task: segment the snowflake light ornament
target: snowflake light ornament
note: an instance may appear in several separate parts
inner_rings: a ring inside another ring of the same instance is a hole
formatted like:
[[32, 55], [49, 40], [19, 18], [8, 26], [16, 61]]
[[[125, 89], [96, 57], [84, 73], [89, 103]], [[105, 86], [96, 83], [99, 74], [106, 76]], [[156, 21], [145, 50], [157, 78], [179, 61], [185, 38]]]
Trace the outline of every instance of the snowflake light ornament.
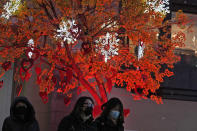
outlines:
[[4, 5], [3, 9], [4, 7], [5, 12], [2, 12], [1, 18], [2, 17], [6, 19], [9, 19], [10, 17], [11, 16], [18, 10], [21, 3], [21, 0], [10, 0], [10, 2], [8, 2]]
[[144, 55], [145, 44], [141, 41], [139, 41], [138, 50], [138, 52], [137, 57], [139, 61]]
[[99, 40], [94, 41], [97, 43], [96, 47], [97, 47], [96, 51], [98, 52], [100, 51], [103, 56], [104, 54], [105, 60], [106, 63], [107, 61], [107, 60], [111, 59], [109, 58], [116, 56], [114, 55], [118, 55], [118, 48], [117, 48], [119, 44], [118, 43], [120, 40], [116, 38], [118, 35], [117, 33], [113, 34], [107, 33], [106, 35], [99, 38]]
[[[168, 13], [170, 13], [169, 4], [169, 0], [156, 0], [152, 1], [147, 1], [147, 5], [148, 5], [157, 12], [160, 12], [164, 14], [165, 15]], [[149, 11], [147, 10], [145, 10], [145, 13]]]
[[[55, 36], [57, 40], [58, 38], [63, 39], [63, 41], [67, 41], [68, 43], [72, 43], [76, 41], [77, 41], [77, 37], [78, 37], [80, 32], [79, 27], [78, 29], [76, 22], [75, 24], [75, 20], [71, 20], [65, 21], [63, 19], [60, 25], [58, 30], [57, 28], [57, 35]], [[63, 43], [62, 41], [62, 45], [63, 47]]]
[[[31, 47], [31, 50], [34, 50], [33, 45], [34, 47], [34, 40], [32, 39], [30, 39], [27, 44], [28, 44], [28, 47]], [[31, 58], [33, 54], [34, 53], [30, 51], [29, 53], [28, 51], [28, 57]]]

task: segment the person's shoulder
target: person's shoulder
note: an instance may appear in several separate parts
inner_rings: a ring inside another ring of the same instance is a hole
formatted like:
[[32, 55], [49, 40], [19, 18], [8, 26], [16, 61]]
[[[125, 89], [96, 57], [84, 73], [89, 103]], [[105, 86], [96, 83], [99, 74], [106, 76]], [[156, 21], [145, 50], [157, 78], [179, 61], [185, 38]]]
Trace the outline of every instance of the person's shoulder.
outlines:
[[104, 118], [103, 117], [99, 117], [95, 119], [94, 123], [98, 125], [103, 125], [104, 123]]
[[64, 116], [63, 119], [68, 120], [70, 120], [74, 117], [71, 115], [66, 115], [68, 116]]
[[63, 117], [61, 121], [62, 122], [71, 122], [75, 119], [74, 118], [72, 115], [68, 115], [64, 117]]
[[10, 116], [8, 118], [7, 116], [4, 120], [3, 125], [9, 125], [13, 122]]
[[63, 117], [63, 118], [60, 122], [58, 127], [58, 131], [60, 131], [70, 128], [70, 127], [73, 123], [73, 119], [71, 115], [70, 115]]
[[12, 121], [11, 117], [9, 116], [5, 118], [4, 121], [4, 122], [8, 122]]
[[97, 117], [95, 120], [95, 122], [100, 122], [104, 120], [103, 117]]

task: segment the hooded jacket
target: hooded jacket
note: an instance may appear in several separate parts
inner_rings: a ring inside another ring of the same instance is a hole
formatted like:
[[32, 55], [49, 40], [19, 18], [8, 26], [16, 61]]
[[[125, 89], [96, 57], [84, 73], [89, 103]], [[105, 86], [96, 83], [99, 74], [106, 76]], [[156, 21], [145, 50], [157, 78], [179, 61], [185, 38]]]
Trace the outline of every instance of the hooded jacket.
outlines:
[[124, 129], [123, 125], [115, 125], [110, 119], [102, 117], [98, 117], [95, 121], [96, 122], [94, 122], [96, 126], [97, 124], [97, 131], [124, 131]]
[[83, 122], [83, 120], [78, 116], [76, 116], [72, 114], [70, 115], [69, 115], [63, 118], [58, 127], [58, 131], [97, 131], [96, 125], [93, 124], [93, 119], [92, 117], [87, 120], [88, 121]]
[[[35, 118], [35, 111], [32, 105], [27, 99], [26, 97], [17, 97], [12, 104], [10, 110], [10, 116], [5, 119], [3, 124], [2, 131], [39, 131], [39, 125], [36, 119]], [[20, 103], [18, 102], [22, 102], [26, 104], [27, 106], [27, 115], [25, 121], [22, 121], [17, 118], [15, 112], [15, 108], [17, 103]]]

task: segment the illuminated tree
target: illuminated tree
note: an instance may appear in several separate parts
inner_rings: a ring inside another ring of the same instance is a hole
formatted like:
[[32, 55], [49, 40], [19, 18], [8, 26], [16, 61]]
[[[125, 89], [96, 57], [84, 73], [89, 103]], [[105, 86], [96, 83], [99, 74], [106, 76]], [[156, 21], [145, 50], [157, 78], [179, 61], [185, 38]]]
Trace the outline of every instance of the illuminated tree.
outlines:
[[[1, 0], [0, 11], [0, 40], [1, 76], [10, 69], [13, 62], [17, 65], [15, 72], [14, 79], [22, 90], [22, 83], [32, 77], [32, 71], [36, 71], [37, 83], [40, 89], [40, 95], [45, 103], [48, 101], [48, 94], [55, 92], [63, 94], [72, 97], [70, 91], [77, 87], [78, 93], [87, 90], [93, 97], [99, 105], [107, 101], [107, 95], [115, 84], [122, 86], [125, 82], [127, 91], [135, 90], [134, 99], [142, 98], [146, 99], [150, 94], [150, 99], [162, 104], [162, 99], [155, 94], [156, 90], [160, 88], [160, 83], [163, 82], [163, 78], [172, 76], [174, 74], [170, 70], [179, 59], [174, 53], [175, 47], [184, 46], [185, 35], [181, 32], [175, 33], [172, 38], [168, 37], [171, 32], [169, 26], [176, 24], [182, 28], [187, 23], [185, 15], [180, 11], [176, 13], [176, 17], [170, 20], [164, 21], [165, 16], [169, 11], [168, 7], [164, 5], [169, 5], [167, 0], [96, 0], [9, 0], [11, 1]], [[164, 35], [160, 35], [159, 29], [162, 29]], [[162, 65], [166, 65], [166, 69], [162, 69]], [[69, 99], [65, 99], [65, 103], [69, 103]], [[53, 74], [58, 71], [58, 76]]]

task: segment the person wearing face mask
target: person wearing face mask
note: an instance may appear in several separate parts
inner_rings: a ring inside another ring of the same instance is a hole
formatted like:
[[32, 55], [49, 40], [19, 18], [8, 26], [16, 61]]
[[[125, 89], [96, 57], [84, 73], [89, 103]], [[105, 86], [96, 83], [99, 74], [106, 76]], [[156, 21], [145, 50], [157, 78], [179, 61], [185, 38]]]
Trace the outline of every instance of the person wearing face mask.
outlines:
[[58, 127], [58, 131], [97, 131], [96, 128], [97, 127], [93, 125], [93, 114], [92, 116], [93, 111], [93, 107], [94, 103], [92, 99], [92, 98], [84, 96], [85, 97], [80, 97], [77, 101], [72, 112], [67, 116], [62, 119]]
[[28, 100], [26, 97], [16, 97], [16, 98], [13, 102], [10, 109], [10, 116], [5, 119], [3, 124], [2, 131], [40, 131], [38, 122], [37, 121], [35, 118], [35, 113], [34, 109], [32, 105]]
[[97, 125], [97, 130], [100, 131], [124, 131], [124, 125], [123, 127], [124, 120], [123, 105], [121, 101], [117, 98], [111, 98], [109, 101], [102, 105], [102, 107], [101, 107], [103, 111], [99, 117], [95, 120], [95, 124]]

